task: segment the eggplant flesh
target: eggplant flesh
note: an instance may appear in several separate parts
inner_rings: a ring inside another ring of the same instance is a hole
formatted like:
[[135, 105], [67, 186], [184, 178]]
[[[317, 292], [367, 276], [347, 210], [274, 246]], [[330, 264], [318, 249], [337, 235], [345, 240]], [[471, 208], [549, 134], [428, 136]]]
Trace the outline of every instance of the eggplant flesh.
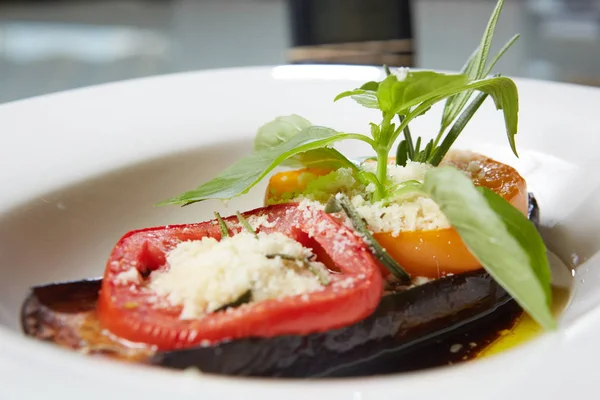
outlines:
[[[34, 287], [23, 304], [21, 316], [22, 331], [27, 335], [88, 354], [107, 356], [121, 360], [179, 369], [195, 367], [203, 372], [239, 376], [302, 377], [360, 376], [404, 371], [437, 366], [461, 361], [475, 355], [478, 348], [493, 340], [499, 331], [511, 327], [515, 319], [522, 311], [508, 293], [483, 270], [479, 270], [441, 278], [413, 288], [384, 296], [376, 311], [366, 319], [347, 327], [308, 335], [288, 335], [269, 338], [249, 338], [220, 343], [212, 346], [161, 352], [147, 346], [127, 342], [105, 332], [99, 324], [95, 310], [102, 279], [67, 282]], [[539, 222], [539, 209], [535, 198], [529, 193], [529, 218], [537, 226]]]

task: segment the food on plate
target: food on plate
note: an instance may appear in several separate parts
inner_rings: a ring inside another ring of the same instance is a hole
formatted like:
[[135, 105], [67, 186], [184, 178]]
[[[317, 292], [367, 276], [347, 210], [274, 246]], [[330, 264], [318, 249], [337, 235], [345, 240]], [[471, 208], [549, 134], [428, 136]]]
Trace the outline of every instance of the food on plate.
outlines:
[[[96, 280], [51, 284], [33, 288], [23, 308], [22, 327], [28, 335], [94, 356], [108, 356], [119, 360], [182, 369], [196, 367], [203, 372], [233, 375], [297, 377], [364, 375], [428, 367], [459, 361], [464, 357], [474, 357], [478, 348], [470, 348], [469, 343], [475, 343], [481, 347], [495, 338], [501, 330], [511, 326], [522, 310], [501, 287], [484, 271], [473, 271], [467, 273], [432, 281], [408, 290], [399, 291], [383, 296], [376, 310], [363, 320], [345, 327], [306, 335], [281, 335], [267, 338], [256, 337], [220, 342], [213, 345], [199, 345], [168, 351], [158, 350], [154, 347], [131, 342], [106, 333], [98, 318], [97, 300], [102, 281]], [[460, 352], [451, 353], [449, 347], [465, 341], [464, 332], [469, 333], [468, 341]]]
[[[113, 334], [130, 341], [150, 344], [160, 349], [171, 349], [213, 343], [256, 335], [266, 337], [288, 334], [302, 334], [330, 330], [357, 322], [371, 314], [378, 305], [383, 289], [381, 274], [366, 245], [348, 228], [323, 211], [306, 212], [293, 204], [266, 207], [243, 215], [221, 219], [223, 228], [213, 222], [146, 229], [129, 233], [118, 242], [109, 259], [101, 287], [97, 310], [100, 323]], [[330, 273], [321, 262], [314, 261], [313, 247], [318, 247], [329, 254], [338, 269], [335, 273]], [[259, 227], [257, 233], [246, 231], [239, 218]]]
[[[455, 362], [476, 356], [479, 350], [494, 340], [500, 331], [512, 325], [521, 313], [521, 309], [506, 291], [483, 270], [478, 270], [437, 279], [409, 287], [388, 288], [374, 312], [356, 323], [343, 327], [305, 335], [293, 334], [220, 341], [212, 346], [202, 342], [198, 345], [170, 343], [174, 350], [160, 350], [155, 340], [152, 345], [130, 340], [107, 332], [99, 317], [98, 301], [103, 283], [102, 279], [52, 284], [34, 287], [24, 304], [22, 312], [22, 328], [28, 335], [91, 355], [109, 356], [124, 361], [182, 369], [196, 367], [205, 372], [236, 375], [300, 377], [313, 376], [347, 376], [404, 371]], [[132, 294], [123, 305], [123, 313], [135, 310], [143, 315], [132, 312], [126, 316], [134, 322], [144, 315], [138, 296]], [[217, 224], [211, 223], [175, 226], [168, 236], [173, 237], [187, 228], [187, 234], [198, 235], [205, 226], [215, 232]], [[535, 199], [530, 197], [528, 216], [533, 223], [538, 224], [538, 209]], [[182, 329], [174, 323], [183, 322], [173, 317], [164, 329]], [[237, 217], [223, 220], [227, 225], [239, 228]], [[452, 352], [448, 350], [465, 340], [465, 332], [469, 339], [458, 351]], [[137, 280], [132, 273], [125, 281]]]
[[[555, 329], [556, 321], [552, 309], [551, 273], [544, 244], [537, 230], [538, 207], [523, 178], [514, 168], [477, 153], [451, 147], [482, 103], [490, 96], [504, 117], [509, 146], [517, 156], [518, 92], [513, 80], [499, 75], [488, 78], [496, 62], [517, 38], [511, 39], [494, 59], [488, 61], [490, 42], [504, 2], [499, 0], [479, 46], [459, 74], [384, 68], [386, 77], [338, 95], [334, 100], [349, 99], [381, 113], [381, 121], [370, 123], [370, 134], [341, 132], [314, 124], [296, 114], [276, 118], [258, 129], [253, 152], [233, 164], [210, 181], [160, 204], [186, 205], [211, 199], [227, 200], [246, 193], [261, 180], [269, 178], [264, 207], [204, 222], [141, 229], [124, 234], [109, 256], [102, 279], [35, 286], [22, 306], [22, 326], [25, 334], [90, 354], [108, 355], [121, 360], [182, 369], [194, 366], [204, 372], [253, 376], [347, 376], [402, 371], [456, 362], [474, 357], [502, 331], [511, 328], [523, 310], [544, 329]], [[439, 102], [445, 102], [439, 132], [430, 141], [413, 135], [409, 124]], [[371, 146], [374, 155], [353, 161], [331, 146], [343, 140], [358, 140]], [[467, 333], [471, 339], [468, 345], [455, 346]], [[289, 169], [272, 173], [277, 166]]]
[[[334, 170], [303, 168], [299, 170], [283, 171], [271, 176], [266, 193], [266, 204], [274, 204], [290, 200], [313, 199], [325, 200], [332, 185], [339, 191], [349, 192], [354, 206], [361, 217], [365, 219], [374, 237], [387, 251], [390, 255], [412, 275], [436, 278], [451, 273], [459, 273], [482, 268], [480, 263], [462, 242], [458, 233], [451, 226], [437, 205], [429, 198], [421, 195], [416, 197], [414, 192], [405, 194], [402, 202], [384, 202], [370, 203], [364, 194], [369, 192], [353, 177], [350, 170], [341, 168]], [[448, 153], [439, 165], [451, 165], [463, 172], [479, 187], [485, 187], [498, 193], [526, 216], [528, 206], [526, 182], [514, 168], [476, 153], [455, 150]], [[404, 167], [395, 165], [393, 158], [389, 167], [390, 180], [398, 185], [417, 184], [422, 181], [425, 174], [433, 166], [423, 163], [410, 163]], [[362, 166], [368, 171], [374, 171], [374, 163], [366, 163]]]

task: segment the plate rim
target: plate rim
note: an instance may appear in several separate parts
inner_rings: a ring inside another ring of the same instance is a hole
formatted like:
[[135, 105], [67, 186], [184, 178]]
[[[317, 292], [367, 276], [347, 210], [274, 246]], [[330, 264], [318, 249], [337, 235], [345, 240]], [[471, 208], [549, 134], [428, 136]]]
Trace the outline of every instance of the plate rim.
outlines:
[[[453, 389], [457, 381], [465, 383], [474, 379], [489, 382], [486, 372], [518, 370], [515, 365], [524, 358], [535, 357], [530, 362], [532, 366], [544, 365], [549, 353], [556, 359], [567, 360], [575, 358], [584, 365], [589, 365], [592, 360], [578, 349], [579, 353], [576, 357], [574, 352], [565, 352], [564, 340], [572, 341], [574, 336], [589, 342], [590, 338], [581, 332], [581, 326], [600, 332], [600, 309], [594, 309], [590, 317], [577, 323], [565, 330], [549, 334], [521, 346], [522, 352], [507, 352], [490, 358], [456, 366], [428, 371], [370, 378], [353, 378], [352, 388], [347, 384], [347, 380], [326, 380], [307, 383], [295, 380], [271, 382], [264, 392], [269, 399], [283, 393], [294, 399], [297, 395], [288, 391], [292, 388], [302, 389], [302, 398], [309, 394], [317, 395], [325, 393], [331, 398], [350, 398], [359, 399], [377, 395], [394, 397], [401, 393], [407, 398], [427, 398], [443, 392], [449, 400], [478, 395], [476, 389], [465, 387]], [[31, 366], [19, 358], [24, 356], [31, 361], [32, 352], [46, 355], [47, 359], [59, 360], [63, 368], [89, 374], [94, 369], [107, 376], [111, 374], [110, 370], [124, 373], [124, 365], [115, 366], [113, 362], [101, 360], [81, 363], [77, 355], [48, 347], [42, 343], [33, 342], [0, 326], [0, 368], [6, 365], [14, 381], [4, 378], [8, 385], [18, 381], [21, 373], [34, 371]], [[218, 74], [232, 76], [254, 72], [268, 76], [277, 66], [255, 66], [193, 71], [132, 79], [80, 88], [18, 100], [0, 105], [0, 128], [4, 117], [9, 113], [23, 112], [17, 108], [39, 107], [40, 103], [54, 102], [78, 96], [93, 96], [98, 93], [151, 84], [168, 85], [173, 79], [186, 80]], [[191, 374], [180, 374], [175, 377], [163, 371], [146, 371], [137, 366], [127, 379], [140, 381], [149, 378], [154, 383], [177, 381], [183, 389], [180, 396], [196, 394], [198, 389], [227, 390], [242, 394], [247, 390], [255, 390], [266, 381], [261, 379], [218, 377], [190, 379]], [[528, 83], [532, 85], [568, 90], [590, 90], [600, 99], [600, 89], [577, 84], [549, 82], [524, 78], [516, 78], [517, 83]], [[579, 390], [593, 387], [584, 375], [566, 375], [572, 381], [578, 381]], [[562, 391], [555, 378], [553, 383], [547, 385], [540, 393], [555, 395]], [[523, 382], [523, 377], [514, 371], [505, 375], [520, 385], [534, 385], [536, 380]], [[345, 69], [349, 66], [327, 65], [332, 69]], [[41, 369], [36, 372], [41, 380], [45, 370]], [[442, 387], [438, 389], [427, 388], [434, 383]], [[7, 211], [3, 204], [0, 198], [0, 211]], [[310, 65], [302, 65], [295, 68], [315, 68]], [[557, 368], [550, 376], [555, 376], [562, 368]], [[562, 349], [559, 355], [551, 350]], [[239, 389], [230, 384], [235, 381]], [[571, 386], [568, 394], [574, 393]], [[155, 388], [157, 394], [161, 388]], [[18, 349], [24, 350], [21, 354]]]

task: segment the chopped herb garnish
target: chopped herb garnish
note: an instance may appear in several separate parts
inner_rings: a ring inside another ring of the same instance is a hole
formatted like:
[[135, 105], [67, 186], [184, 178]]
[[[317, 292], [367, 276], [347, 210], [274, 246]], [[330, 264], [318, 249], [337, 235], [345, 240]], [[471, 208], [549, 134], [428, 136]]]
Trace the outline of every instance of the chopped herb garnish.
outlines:
[[342, 194], [338, 194], [330, 199], [325, 208], [325, 212], [332, 213], [343, 211], [351, 221], [354, 228], [362, 237], [375, 257], [397, 278], [404, 282], [410, 282], [411, 277], [385, 250], [373, 237], [367, 228], [363, 220], [353, 207], [348, 198]]
[[236, 211], [236, 215], [239, 221], [239, 222], [242, 226], [245, 229], [250, 233], [251, 233], [256, 237], [258, 237], [257, 234], [249, 223], [239, 211]]
[[294, 257], [289, 255], [276, 253], [278, 254], [269, 254], [265, 257], [269, 259], [279, 258], [290, 261], [299, 262], [311, 272], [319, 281], [323, 286], [327, 286], [330, 282], [329, 277], [325, 274], [317, 267], [312, 264], [309, 259], [301, 258]]
[[230, 236], [228, 228], [226, 224], [223, 220], [218, 212], [215, 212], [214, 214], [218, 222], [221, 235], [222, 238], [227, 238]]
[[326, 286], [330, 284], [330, 282], [329, 277], [325, 274], [320, 269], [309, 262], [305, 260], [305, 264], [310, 272], [317, 277], [321, 285]]
[[236, 299], [230, 303], [227, 304], [213, 311], [215, 312], [219, 312], [224, 311], [230, 308], [236, 308], [244, 304], [250, 303], [252, 300], [252, 291], [249, 289], [243, 293]]

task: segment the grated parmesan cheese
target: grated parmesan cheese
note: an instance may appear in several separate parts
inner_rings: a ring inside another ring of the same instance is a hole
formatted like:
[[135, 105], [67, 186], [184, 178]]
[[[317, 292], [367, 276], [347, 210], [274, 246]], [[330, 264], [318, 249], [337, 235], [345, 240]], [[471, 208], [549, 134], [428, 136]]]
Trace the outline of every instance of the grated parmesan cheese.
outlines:
[[[209, 238], [181, 243], [167, 254], [168, 270], [151, 274], [150, 289], [160, 296], [165, 296], [170, 304], [184, 307], [179, 318], [186, 319], [197, 318], [233, 302], [249, 290], [252, 294], [252, 301], [259, 301], [309, 293], [323, 289], [317, 277], [300, 261], [285, 260], [280, 257], [266, 258], [267, 255], [282, 254], [303, 260], [312, 256], [311, 251], [292, 239], [280, 233], [258, 233], [258, 238], [249, 233], [243, 232], [221, 241]], [[323, 275], [328, 273], [322, 263], [310, 262], [312, 268], [318, 268]]]
[[366, 222], [369, 228], [373, 232], [391, 232], [392, 236], [396, 237], [402, 231], [432, 230], [437, 229], [448, 228], [450, 224], [435, 202], [429, 198], [421, 196], [416, 196], [412, 199], [386, 204], [380, 202], [372, 203], [360, 196], [355, 196], [350, 200], [358, 213]]
[[[375, 232], [390, 232], [395, 237], [402, 231], [432, 230], [447, 228], [451, 226], [436, 203], [430, 198], [418, 193], [406, 194], [397, 198], [393, 198], [391, 202], [378, 202], [372, 203], [369, 198], [375, 189], [372, 183], [363, 190], [358, 191], [356, 186], [352, 186], [347, 172], [339, 173], [340, 169], [337, 173], [340, 181], [337, 185], [341, 192], [349, 196], [354, 207], [358, 213], [366, 222], [370, 231]], [[425, 175], [429, 169], [434, 167], [427, 163], [408, 162], [406, 166], [388, 165], [388, 178], [392, 183], [397, 184], [412, 180], [423, 182]], [[310, 192], [296, 197], [295, 201], [300, 201], [300, 209], [307, 210], [311, 208], [317, 209], [319, 202], [313, 199]], [[376, 163], [365, 163], [361, 168], [368, 172], [376, 173]], [[346, 221], [346, 226], [353, 227], [350, 222]], [[329, 184], [334, 188], [337, 184]]]
[[[401, 183], [410, 180], [414, 180], [423, 181], [425, 175], [433, 166], [431, 164], [408, 161], [405, 167], [393, 164], [388, 164], [387, 173], [388, 178], [395, 183]], [[365, 163], [361, 168], [364, 170], [376, 174], [377, 163], [372, 163]]]
[[137, 284], [141, 283], [141, 276], [136, 267], [132, 267], [127, 270], [119, 273], [115, 277], [115, 281], [117, 284], [125, 286], [133, 284]]
[[[351, 201], [357, 212], [366, 222], [371, 232], [391, 232], [392, 236], [396, 236], [402, 231], [430, 230], [448, 228], [450, 225], [445, 216], [441, 211], [438, 205], [430, 198], [418, 193], [414, 193], [395, 199], [388, 203], [378, 202], [372, 203], [362, 195], [352, 196]], [[409, 161], [406, 166], [388, 165], [388, 177], [391, 182], [398, 184], [412, 180], [423, 182], [425, 175], [429, 169], [434, 168], [429, 164]], [[376, 163], [365, 163], [362, 168], [367, 171], [375, 173]]]
[[258, 230], [263, 227], [266, 228], [271, 228], [277, 225], [277, 220], [269, 222], [269, 220], [268, 216], [263, 214], [264, 215], [253, 215], [246, 219], [254, 231]]

